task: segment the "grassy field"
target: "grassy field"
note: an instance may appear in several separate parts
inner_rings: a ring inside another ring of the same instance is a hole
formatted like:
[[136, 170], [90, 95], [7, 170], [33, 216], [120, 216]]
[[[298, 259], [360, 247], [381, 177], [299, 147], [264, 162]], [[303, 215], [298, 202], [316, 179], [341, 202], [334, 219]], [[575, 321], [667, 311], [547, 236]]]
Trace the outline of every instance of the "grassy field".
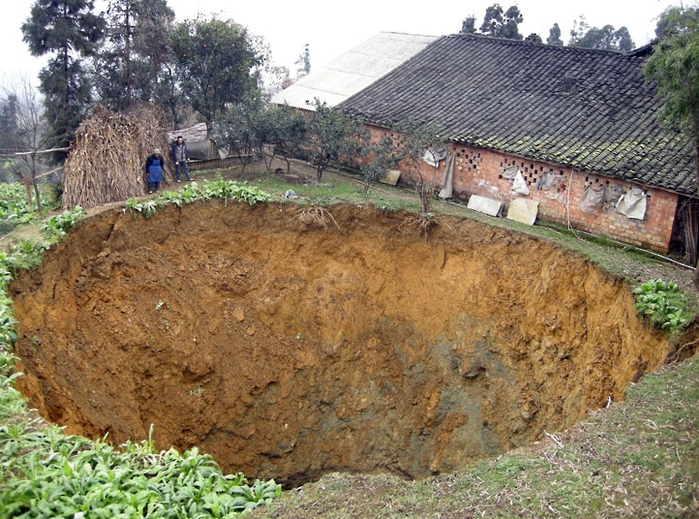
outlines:
[[[630, 388], [624, 401], [592, 413], [589, 419], [568, 431], [552, 431], [539, 443], [478, 464], [466, 471], [417, 481], [405, 481], [390, 475], [331, 474], [314, 483], [276, 495], [276, 486], [266, 481], [249, 484], [238, 475], [224, 479], [211, 460], [196, 453], [154, 453], [147, 438], [116, 451], [102, 443], [66, 436], [36, 417], [13, 388], [12, 351], [8, 346], [0, 357], [0, 514], [4, 517], [124, 517], [162, 516], [167, 517], [233, 517], [241, 511], [242, 501], [231, 504], [238, 496], [252, 503], [269, 503], [250, 512], [256, 518], [326, 517], [330, 518], [427, 517], [699, 517], [699, 362], [694, 356], [669, 364]], [[527, 226], [474, 213], [457, 204], [435, 201], [431, 218], [446, 214], [476, 219], [513, 230], [532, 233], [580, 253], [630, 282], [630, 289], [652, 279], [674, 280], [684, 290], [691, 314], [696, 315], [696, 299], [691, 283], [691, 271], [644, 251], [576, 233], [558, 226]], [[243, 177], [235, 170], [196, 173], [197, 185], [220, 178], [244, 180], [270, 194], [272, 202], [331, 207], [334, 202], [371, 203], [388, 210], [419, 210], [419, 200], [411, 190], [381, 185], [372, 187], [367, 198], [361, 181], [345, 172], [328, 172], [321, 184], [305, 181], [307, 170], [294, 163], [296, 178], [274, 176], [269, 180], [258, 169]], [[153, 468], [159, 459], [176, 478], [191, 473], [189, 492], [177, 502], [167, 481], [157, 492], [148, 482], [160, 469]], [[5, 242], [38, 235], [39, 222], [33, 220], [15, 229]], [[22, 263], [23, 254], [15, 249], [6, 253], [4, 284]], [[40, 511], [38, 503], [63, 501], [77, 500], [79, 508], [66, 507], [64, 513]], [[9, 310], [0, 314], [0, 335], [7, 346], [12, 342], [12, 318]], [[120, 482], [102, 505], [88, 485], [106, 486], [106, 482]], [[685, 352], [694, 351], [695, 333], [677, 337], [679, 348]], [[152, 207], [154, 199], [131, 201], [132, 207]], [[291, 188], [300, 198], [288, 199], [283, 196]], [[31, 255], [42, 248], [23, 245]]]

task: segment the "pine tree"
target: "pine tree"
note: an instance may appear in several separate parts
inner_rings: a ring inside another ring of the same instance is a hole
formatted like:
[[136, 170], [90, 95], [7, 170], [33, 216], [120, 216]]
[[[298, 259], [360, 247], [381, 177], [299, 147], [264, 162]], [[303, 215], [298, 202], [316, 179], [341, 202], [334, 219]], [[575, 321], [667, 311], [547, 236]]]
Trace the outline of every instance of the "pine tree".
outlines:
[[[35, 56], [52, 55], [47, 65], [39, 74], [41, 92], [45, 97], [46, 116], [49, 126], [47, 137], [50, 146], [67, 146], [74, 136], [75, 129], [84, 117], [91, 100], [90, 85], [83, 63], [83, 58], [94, 55], [98, 44], [103, 36], [105, 23], [101, 17], [93, 13], [94, 6], [92, 0], [36, 0], [32, 8], [30, 16], [22, 26], [23, 39], [28, 45], [31, 54]], [[60, 160], [66, 156], [60, 153], [56, 158]]]
[[172, 57], [169, 46], [169, 34], [170, 26], [174, 19], [174, 12], [167, 5], [166, 0], [110, 0], [107, 12], [107, 20], [106, 41], [95, 61], [95, 70], [96, 88], [103, 103], [114, 110], [123, 110], [137, 102], [152, 102], [156, 94], [159, 76], [163, 66]]

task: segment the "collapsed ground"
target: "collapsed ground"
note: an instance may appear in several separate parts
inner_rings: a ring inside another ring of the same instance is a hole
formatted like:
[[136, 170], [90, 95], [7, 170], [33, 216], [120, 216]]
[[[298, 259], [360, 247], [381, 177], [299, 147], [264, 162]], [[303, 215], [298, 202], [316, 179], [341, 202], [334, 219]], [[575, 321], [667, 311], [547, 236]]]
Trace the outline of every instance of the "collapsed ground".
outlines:
[[21, 327], [17, 349], [24, 373], [17, 385], [46, 418], [68, 427], [66, 431], [98, 438], [106, 433], [114, 443], [145, 437], [152, 422], [158, 448], [199, 446], [214, 455], [226, 471], [242, 471], [250, 477], [274, 477], [288, 485], [302, 484], [330, 471], [387, 472], [414, 478], [457, 470], [478, 459], [520, 446], [578, 422], [588, 411], [621, 399], [628, 384], [660, 365], [671, 348], [665, 339], [637, 320], [628, 286], [579, 256], [540, 239], [472, 221], [440, 216], [426, 239], [422, 222], [409, 213], [381, 211], [368, 204], [301, 208], [293, 204], [271, 203], [253, 207], [213, 202], [166, 210], [146, 220], [113, 208], [89, 219], [50, 252], [39, 269], [22, 275], [10, 288]]

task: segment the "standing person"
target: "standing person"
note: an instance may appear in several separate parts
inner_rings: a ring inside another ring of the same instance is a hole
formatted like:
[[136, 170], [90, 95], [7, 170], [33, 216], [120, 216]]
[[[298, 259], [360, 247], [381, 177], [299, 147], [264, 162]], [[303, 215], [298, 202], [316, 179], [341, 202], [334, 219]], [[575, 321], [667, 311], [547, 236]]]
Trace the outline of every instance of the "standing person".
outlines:
[[158, 148], [155, 148], [152, 155], [149, 156], [146, 161], [145, 168], [148, 178], [148, 194], [158, 191], [160, 183], [163, 179], [164, 158]]
[[181, 174], [184, 173], [184, 175], [188, 181], [192, 181], [187, 163], [188, 159], [188, 154], [186, 144], [182, 136], [178, 136], [175, 142], [173, 142], [171, 147], [172, 157], [175, 163], [176, 178], [176, 182], [181, 182]]

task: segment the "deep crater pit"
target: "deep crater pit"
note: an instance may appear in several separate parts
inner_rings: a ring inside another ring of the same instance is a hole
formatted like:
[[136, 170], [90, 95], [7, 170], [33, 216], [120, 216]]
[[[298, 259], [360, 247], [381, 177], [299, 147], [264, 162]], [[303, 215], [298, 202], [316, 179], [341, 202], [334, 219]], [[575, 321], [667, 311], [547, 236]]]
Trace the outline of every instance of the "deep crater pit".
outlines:
[[458, 470], [479, 458], [496, 455], [577, 423], [590, 410], [621, 398], [627, 385], [662, 362], [671, 347], [664, 338], [638, 322], [628, 286], [575, 254], [540, 239], [467, 220], [441, 216], [426, 236], [406, 213], [383, 212], [371, 206], [334, 205], [308, 219], [294, 204], [245, 205], [204, 202], [181, 208], [170, 207], [146, 220], [114, 208], [85, 220], [66, 239], [46, 253], [42, 266], [21, 275], [9, 287], [20, 326], [18, 387], [44, 417], [67, 428], [67, 432], [108, 439], [115, 444], [145, 438], [152, 423], [157, 448], [196, 446], [214, 456], [224, 470], [298, 486], [331, 471], [390, 472], [411, 478]]

